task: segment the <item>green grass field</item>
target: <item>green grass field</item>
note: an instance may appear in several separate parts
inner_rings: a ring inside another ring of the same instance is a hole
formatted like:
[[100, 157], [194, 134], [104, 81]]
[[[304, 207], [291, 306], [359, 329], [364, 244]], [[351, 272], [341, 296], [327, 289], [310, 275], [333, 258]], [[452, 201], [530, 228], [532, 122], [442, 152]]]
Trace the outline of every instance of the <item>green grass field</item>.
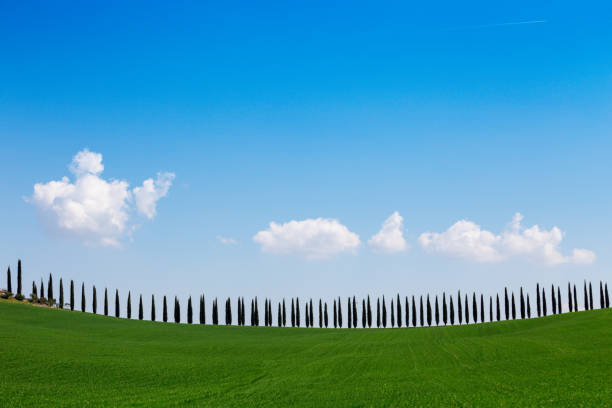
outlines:
[[219, 407], [276, 406], [342, 407], [375, 406], [546, 406], [599, 407], [612, 405], [612, 309], [560, 315], [539, 319], [453, 327], [369, 330], [203, 326], [128, 320], [42, 308], [2, 301], [0, 305], [0, 407], [91, 406], [127, 406], [146, 407], [201, 406]]

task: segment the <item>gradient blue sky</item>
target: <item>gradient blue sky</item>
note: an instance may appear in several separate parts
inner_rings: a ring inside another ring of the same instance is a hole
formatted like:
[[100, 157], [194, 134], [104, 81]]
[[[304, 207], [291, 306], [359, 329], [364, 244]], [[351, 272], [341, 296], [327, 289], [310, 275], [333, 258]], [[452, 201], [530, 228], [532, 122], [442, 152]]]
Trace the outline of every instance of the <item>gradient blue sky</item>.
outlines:
[[[229, 3], [73, 2], [3, 2], [0, 6], [0, 136], [1, 140], [0, 259], [7, 265], [23, 258], [26, 281], [48, 275], [149, 295], [269, 296], [330, 297], [336, 295], [415, 294], [474, 289], [487, 293], [524, 284], [609, 279], [611, 270], [612, 214], [612, 7], [609, 2], [512, 2], [430, 2], [423, 6], [403, 3]], [[59, 238], [43, 229], [36, 207], [23, 199], [32, 195], [34, 184], [68, 177], [72, 157], [84, 148], [103, 154], [104, 178], [127, 180], [133, 187], [162, 170], [177, 174], [167, 196], [158, 201], [157, 216], [134, 232], [134, 241], [119, 248], [83, 245], [79, 240]], [[566, 234], [560, 248], [565, 255], [573, 248], [588, 248], [598, 256], [592, 265], [543, 265], [518, 258], [490, 264], [425, 252], [417, 240], [422, 232], [443, 232], [458, 220], [468, 219], [497, 234], [504, 230], [516, 211], [525, 215], [524, 226], [558, 227]], [[361, 237], [362, 244], [356, 254], [345, 254], [322, 260], [263, 253], [252, 237], [271, 223], [319, 217], [335, 218]], [[411, 248], [399, 254], [376, 254], [365, 244], [394, 210], [404, 217], [403, 232]], [[222, 245], [217, 235], [237, 239], [236, 245]]]

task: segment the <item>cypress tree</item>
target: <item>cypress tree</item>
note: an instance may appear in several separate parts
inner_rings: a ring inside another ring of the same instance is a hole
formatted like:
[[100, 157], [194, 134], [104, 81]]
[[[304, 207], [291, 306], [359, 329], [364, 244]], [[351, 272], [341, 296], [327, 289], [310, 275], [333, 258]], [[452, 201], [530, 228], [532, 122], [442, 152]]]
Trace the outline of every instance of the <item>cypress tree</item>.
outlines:
[[259, 317], [258, 304], [258, 300], [256, 295], [255, 300], [255, 322], [256, 326], [259, 326], [259, 321], [260, 321]]
[[589, 310], [593, 310], [593, 301], [592, 286], [591, 282], [589, 282]]
[[520, 307], [521, 319], [525, 319], [525, 314], [526, 310], [525, 307], [525, 303], [523, 291], [522, 286], [520, 289]]
[[323, 300], [319, 299], [319, 327], [322, 328], [323, 326], [323, 314], [322, 305], [322, 301]]
[[180, 304], [177, 297], [175, 295], [174, 317], [175, 323], [180, 323]]
[[568, 300], [569, 312], [572, 312], [573, 310], [573, 302], [571, 288], [569, 281], [568, 283]]
[[586, 285], [586, 281], [584, 281], [584, 310], [589, 310], [588, 299], [588, 297]]
[[573, 291], [574, 305], [574, 312], [577, 312], [578, 310], [578, 301], [576, 289], [576, 285], [574, 283], [573, 287]]
[[[453, 295], [449, 296], [450, 303], [449, 308], [450, 308], [449, 312], [450, 316], [450, 324], [454, 326], [455, 314], [453, 300], [452, 296]], [[414, 313], [413, 311], [413, 315], [414, 317]]]
[[367, 314], [368, 328], [371, 328], [372, 324], [372, 315], [370, 299], [369, 295], [368, 294], [367, 303]]
[[333, 310], [334, 316], [334, 328], [337, 328], [337, 310], [336, 301], [334, 298], [334, 306]]
[[513, 291], [511, 294], [511, 302], [512, 312], [512, 319], [515, 320], [516, 318], [516, 312], [515, 299]]
[[201, 324], [205, 324], [205, 310], [204, 299], [204, 295], [200, 295], [199, 302], [199, 323]]
[[607, 284], [608, 283], [605, 283], [604, 288], [605, 302], [605, 306], [606, 308], [610, 308], [609, 295]]
[[473, 299], [472, 310], [474, 323], [477, 323], [478, 313], [477, 307], [477, 303], [476, 299], [475, 292], [473, 292]]
[[401, 306], [401, 304], [399, 294], [397, 294], [396, 302], [397, 312], [397, 326], [398, 328], [402, 326]]
[[496, 317], [497, 321], [500, 321], [501, 319], [500, 303], [499, 298], [499, 294], [496, 294]]
[[490, 300], [489, 317], [489, 322], [493, 322], [493, 311], [492, 296], [490, 296]]
[[64, 307], [64, 300], [63, 283], [62, 278], [60, 278], [60, 285], [59, 290], [60, 292], [59, 305], [62, 310]]
[[131, 291], [128, 292], [127, 305], [127, 318], [130, 319], [131, 319]]
[[9, 265], [7, 272], [7, 290], [8, 292], [12, 292], [12, 283], [10, 267]]
[[383, 294], [382, 303], [382, 322], [383, 328], [386, 328], [387, 324], [387, 312], [385, 298]]
[[[254, 299], [252, 299], [251, 302], [251, 307], [250, 320], [250, 324], [253, 328], [255, 325], [255, 310]], [[213, 313], [215, 313], [215, 309], [213, 309]], [[213, 320], [213, 324], [217, 324], [214, 322]]]
[[[299, 329], [300, 325], [300, 310], [299, 297], [296, 297], [296, 325]], [[341, 321], [341, 316], [340, 318], [340, 323]]]
[[431, 326], [432, 318], [432, 311], [429, 296], [427, 293], [426, 302], [426, 314], [428, 327]]
[[38, 297], [38, 292], [36, 284], [33, 280], [32, 282], [32, 289], [31, 298], [33, 299]]
[[341, 306], [340, 297], [338, 297], [338, 304], [337, 302], [338, 310], [338, 324], [339, 328], [342, 328], [343, 319], [342, 318], [342, 308]]
[[86, 307], [85, 292], [84, 283], [82, 283], [82, 288], [81, 305], [81, 311], [84, 312], [86, 311]]
[[229, 297], [228, 296], [227, 303], [227, 314], [226, 318], [227, 322], [226, 324], [231, 326], [233, 319], [231, 305], [231, 301]]
[[506, 321], [507, 320], [509, 320], [509, 299], [508, 295], [507, 288], [505, 288], [505, 295], [504, 304], [505, 310], [504, 308], [505, 314]]
[[412, 297], [412, 323], [413, 327], [416, 327], [417, 323], [417, 316], [415, 302], [414, 294]]
[[393, 328], [395, 323], [395, 316], [394, 309], [393, 298], [392, 298], [390, 306], [391, 314], [391, 326], [389, 327]]
[[286, 307], [285, 300], [283, 297], [282, 308], [282, 324], [284, 328], [286, 325]]
[[542, 310], [543, 316], [546, 316], [547, 314], [547, 306], [546, 302], [545, 291], [543, 287], [542, 290]]
[[438, 299], [437, 295], [436, 294], [435, 301], [435, 318], [436, 326], [440, 325], [439, 324], [439, 320], [440, 316], [439, 312]]
[[442, 320], [444, 325], [447, 325], [447, 306], [446, 301], [445, 294], [443, 291], [442, 308]]
[[115, 306], [115, 317], [119, 318], [120, 316], [120, 308], [118, 291], [116, 288]]
[[423, 302], [423, 298], [421, 294], [420, 299], [420, 324], [422, 328], [424, 325], [424, 313]]
[[[353, 296], [353, 304], [352, 302], [353, 308], [353, 327], [356, 328], [357, 328], [358, 321], [357, 314], [357, 309], [355, 296]], [[312, 308], [312, 303], [311, 305], [311, 310]]]
[[17, 285], [17, 294], [20, 298], [22, 295], [22, 272], [21, 261], [22, 260], [18, 259], [18, 266]]
[[527, 294], [527, 300], [526, 298], [527, 308], [527, 316], [530, 320], [531, 316], [531, 310], [530, 305], [529, 294]]
[[325, 328], [328, 328], [328, 313], [327, 304], [325, 301], [324, 308], [324, 320]]
[[551, 297], [552, 315], [557, 314], [556, 300], [555, 291], [554, 285], [551, 285]]
[[163, 303], [162, 318], [163, 322], [167, 322], [168, 317], [167, 308], [167, 299], [165, 295], [164, 295], [163, 299]]
[[246, 316], [245, 309], [245, 304], [243, 296], [242, 298], [241, 304], [242, 320], [242, 324], [244, 327], [245, 323]]
[[74, 299], [74, 284], [73, 280], [71, 280], [70, 285], [70, 310], [73, 311], [74, 309], [75, 300]]
[[308, 329], [310, 325], [310, 321], [309, 306], [307, 301], [306, 305], [305, 316], [305, 320], [306, 326]]
[[409, 297], [405, 296], [405, 327], [408, 328], [409, 326], [409, 309], [408, 298]]
[[52, 304], [53, 302], [54, 297], [53, 292], [53, 283], [52, 276], [53, 275], [49, 274], [48, 287], [47, 291], [47, 295], [49, 302], [49, 304]]
[[92, 301], [92, 309], [94, 314], [97, 314], [97, 297], [96, 288], [94, 284], [93, 288]]
[[155, 303], [155, 299], [153, 294], [152, 296], [151, 301], [151, 321], [155, 321], [156, 319]]
[[[291, 308], [291, 327], [295, 327], [295, 306], [294, 300], [292, 297]], [[335, 313], [335, 306], [334, 308], [334, 315]]]
[[282, 327], [282, 315], [281, 308], [281, 304], [279, 301], [278, 306], [277, 322], [277, 326], [279, 327]]
[[457, 308], [458, 322], [460, 326], [462, 323], [463, 316], [462, 315], [462, 305], [460, 291], [458, 291], [457, 298]]
[[367, 324], [367, 311], [366, 306], [365, 299], [362, 299], [362, 328], [366, 328]]
[[381, 318], [380, 302], [380, 298], [377, 298], [377, 328], [380, 328], [381, 324]]
[[484, 302], [483, 295], [481, 294], [480, 302], [481, 318], [481, 322], [482, 324], [485, 320]]
[[40, 298], [43, 299], [45, 298], [44, 285], [42, 278], [41, 277], [40, 288]]
[[[104, 315], [107, 316], [108, 316], [108, 299], [107, 288], [105, 288], [104, 297]], [[63, 289], [61, 292], [62, 296], [63, 294]]]
[[536, 298], [537, 312], [537, 316], [540, 317], [541, 315], [541, 300], [539, 288], [539, 284], [540, 283], [536, 284], [536, 292], [537, 296]]
[[349, 329], [352, 328], [352, 310], [351, 299], [349, 296], [347, 301], [348, 319], [348, 327]]
[[562, 301], [560, 292], [560, 288], [558, 285], [557, 290], [557, 311], [560, 315], [562, 312]]
[[267, 299], [265, 299], [264, 302], [264, 308], [265, 312], [264, 317], [264, 326], [268, 327], [268, 314]]
[[600, 309], [603, 309], [605, 305], [605, 303], [603, 291], [603, 285], [601, 280], [600, 282]]
[[142, 295], [140, 295], [139, 300], [139, 317], [138, 315], [139, 320], [143, 320], [144, 316], [143, 307], [142, 299]]
[[466, 324], [469, 324], [469, 313], [468, 298], [466, 293], [465, 296], [465, 318]]

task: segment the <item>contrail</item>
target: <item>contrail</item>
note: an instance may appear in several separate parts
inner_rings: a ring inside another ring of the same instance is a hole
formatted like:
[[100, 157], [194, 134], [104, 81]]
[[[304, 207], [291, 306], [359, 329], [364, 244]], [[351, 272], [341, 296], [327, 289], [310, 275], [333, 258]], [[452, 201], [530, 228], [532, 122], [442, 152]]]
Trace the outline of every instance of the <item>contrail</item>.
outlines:
[[547, 20], [529, 20], [525, 21], [514, 22], [498, 23], [482, 25], [463, 26], [446, 29], [448, 30], [452, 30], [475, 29], [486, 28], [497, 27], [508, 26], [521, 25], [538, 24], [547, 23]]

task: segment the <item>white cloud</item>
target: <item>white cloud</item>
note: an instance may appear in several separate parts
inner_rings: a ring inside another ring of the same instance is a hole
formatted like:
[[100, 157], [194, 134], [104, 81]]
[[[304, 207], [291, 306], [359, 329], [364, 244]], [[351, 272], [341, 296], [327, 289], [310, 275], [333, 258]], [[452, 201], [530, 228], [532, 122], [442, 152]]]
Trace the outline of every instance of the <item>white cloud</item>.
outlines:
[[237, 241], [235, 239], [227, 237], [219, 236], [218, 234], [217, 238], [222, 244], [227, 245], [232, 245], [237, 244]]
[[419, 242], [426, 251], [440, 253], [464, 258], [482, 262], [496, 262], [512, 258], [524, 258], [532, 261], [550, 265], [569, 264], [589, 264], [594, 262], [596, 257], [594, 252], [584, 249], [573, 249], [570, 257], [561, 253], [559, 247], [565, 234], [556, 226], [549, 230], [542, 229], [537, 225], [527, 228], [522, 227], [521, 223], [523, 216], [517, 213], [505, 231], [498, 235], [483, 229], [478, 225], [470, 221], [460, 220], [450, 227], [447, 231], [440, 233], [424, 233], [420, 235]]
[[317, 218], [298, 221], [292, 221], [282, 224], [271, 222], [267, 230], [259, 231], [252, 239], [260, 245], [262, 251], [281, 254], [296, 254], [309, 259], [317, 259], [328, 258], [343, 252], [354, 252], [360, 245], [359, 236], [334, 219]]
[[403, 235], [402, 227], [403, 223], [403, 217], [396, 211], [385, 220], [379, 232], [371, 237], [368, 241], [368, 244], [376, 251], [380, 252], [393, 253], [407, 250], [409, 247]]
[[155, 182], [151, 179], [146, 180], [142, 187], [138, 187], [131, 191], [127, 182], [118, 180], [105, 180], [99, 176], [104, 169], [102, 162], [102, 155], [85, 149], [74, 156], [69, 169], [75, 176], [74, 183], [66, 176], [60, 180], [34, 184], [34, 194], [25, 200], [38, 207], [43, 221], [50, 228], [63, 234], [77, 238], [90, 245], [118, 246], [123, 237], [130, 234], [135, 226], [129, 224], [131, 205], [134, 196], [138, 211], [151, 219], [155, 214], [157, 200], [166, 195], [174, 176], [170, 173], [159, 174]]

